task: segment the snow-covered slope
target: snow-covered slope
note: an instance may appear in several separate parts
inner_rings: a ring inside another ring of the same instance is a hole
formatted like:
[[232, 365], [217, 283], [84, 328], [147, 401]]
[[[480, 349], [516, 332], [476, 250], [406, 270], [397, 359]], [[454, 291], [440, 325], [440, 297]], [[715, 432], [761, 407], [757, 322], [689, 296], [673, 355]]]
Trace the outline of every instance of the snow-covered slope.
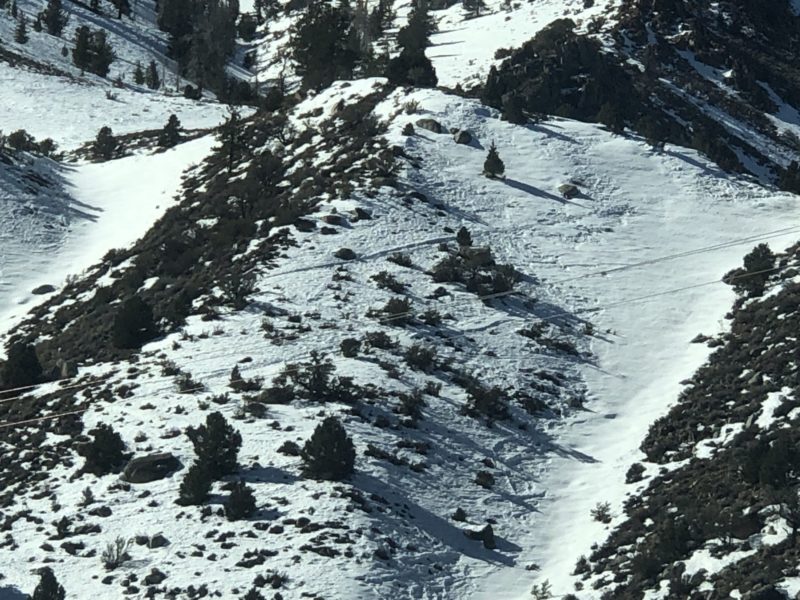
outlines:
[[53, 292], [60, 287], [67, 276], [78, 277], [83, 270], [96, 263], [111, 249], [128, 246], [145, 233], [172, 202], [181, 187], [181, 176], [189, 166], [202, 160], [209, 153], [214, 139], [209, 135], [158, 154], [132, 156], [108, 163], [66, 166], [20, 153], [11, 156], [8, 163], [0, 163], [0, 328], [6, 332], [39, 298], [30, 291], [42, 285], [53, 286]]
[[[169, 450], [188, 466], [193, 449], [181, 430], [219, 409], [243, 435], [240, 477], [253, 488], [259, 510], [250, 521], [228, 522], [215, 511], [226, 495], [217, 483], [208, 511], [174, 505], [182, 472], [149, 485], [119, 486], [116, 475], [72, 477], [81, 461], [52, 419], [35, 425], [48, 431], [39, 450], [56, 462], [44, 482], [18, 491], [13, 506], [3, 509], [14, 544], [0, 549], [5, 579], [28, 591], [36, 582], [29, 566], [48, 560], [71, 595], [146, 597], [144, 578], [154, 567], [168, 576], [162, 585], [191, 597], [189, 585], [232, 598], [244, 595], [256, 575], [283, 572], [282, 597], [389, 598], [528, 598], [531, 586], [549, 578], [558, 594], [570, 593], [573, 560], [606, 533], [588, 514], [597, 501], [609, 501], [616, 512], [624, 494], [624, 468], [639, 457], [637, 448], [649, 423], [667, 410], [684, 378], [705, 359], [706, 350], [687, 344], [697, 331], [718, 329], [732, 295], [719, 280], [758, 240], [791, 241], [787, 220], [797, 213], [795, 198], [725, 174], [693, 152], [669, 146], [659, 153], [639, 139], [615, 136], [595, 125], [554, 118], [530, 127], [509, 124], [477, 102], [433, 91], [395, 92], [379, 103], [374, 113], [389, 125], [386, 137], [397, 157], [397, 186], [358, 184], [322, 201], [310, 217], [317, 229], [289, 227], [289, 243], [275, 237], [281, 253], [257, 264], [257, 288], [242, 311], [225, 308], [214, 323], [195, 313], [183, 329], [147, 346], [137, 364], [107, 363], [82, 368], [80, 374], [108, 378], [77, 392], [69, 406], [85, 407], [83, 431], [100, 422], [112, 424], [135, 454]], [[327, 352], [338, 372], [361, 386], [357, 402], [268, 404], [263, 415], [254, 417], [245, 395], [229, 388], [231, 370], [238, 365], [244, 377], [271, 380], [290, 364], [308, 361], [312, 351]], [[513, 292], [482, 300], [459, 283], [434, 282], [429, 272], [454, 246], [455, 230], [468, 227], [475, 246], [489, 246], [497, 263], [510, 264], [522, 275]], [[302, 478], [299, 458], [276, 451], [287, 440], [302, 444], [327, 413], [340, 416], [358, 452], [353, 481], [337, 485]], [[308, 124], [312, 134], [303, 146], [287, 146], [286, 162], [299, 170], [303, 153], [311, 151], [322, 174], [341, 157], [317, 135], [345, 97], [350, 105], [380, 81], [338, 85], [300, 104], [292, 114], [300, 132]], [[511, 404], [511, 419], [487, 421], [462, 413], [468, 398], [460, 372], [501, 388]], [[161, 549], [132, 545], [131, 560], [111, 574], [104, 571], [98, 553], [123, 530], [129, 536], [163, 534], [170, 543]], [[69, 537], [86, 545], [71, 554], [49, 537], [61, 516], [102, 529]], [[413, 427], [399, 412], [399, 394], [427, 388], [421, 417]], [[399, 327], [378, 310], [397, 295], [411, 302], [411, 324]], [[481, 174], [487, 148], [494, 141], [506, 165], [506, 179], [488, 179]], [[422, 117], [471, 132], [472, 142], [458, 145], [449, 133], [434, 134], [416, 124]], [[424, 370], [405, 362], [412, 343], [437, 348], [436, 365]], [[498, 547], [489, 550], [463, 533], [492, 523]], [[111, 514], [94, 515], [78, 506], [86, 486]], [[256, 236], [230, 263], [256, 259], [266, 240]], [[140, 164], [129, 158], [112, 163], [118, 177], [136, 178]], [[363, 343], [376, 330], [390, 336], [400, 347], [383, 349]], [[346, 337], [362, 340], [362, 354], [344, 357], [337, 350]], [[42, 529], [13, 516], [25, 510], [48, 516]], [[93, 205], [102, 189], [81, 187], [80, 200]], [[566, 201], [558, 187], [572, 180], [581, 194]], [[172, 378], [177, 371], [192, 375], [183, 387], [196, 394], [181, 393]], [[474, 482], [479, 470], [492, 474], [495, 484], [484, 488]], [[542, 403], [529, 415], [519, 401], [526, 396]], [[344, 247], [354, 251], [354, 261], [333, 256]], [[247, 551], [262, 553], [255, 566], [243, 560]], [[466, 511], [466, 524], [450, 518], [457, 507]], [[387, 292], [388, 273], [403, 286]], [[196, 226], [213, 229], [220, 224], [211, 219]], [[409, 122], [416, 126], [413, 136], [401, 133]], [[58, 391], [52, 383], [35, 394]], [[93, 394], [117, 401], [87, 400]], [[141, 290], [160, 284], [148, 279]]]

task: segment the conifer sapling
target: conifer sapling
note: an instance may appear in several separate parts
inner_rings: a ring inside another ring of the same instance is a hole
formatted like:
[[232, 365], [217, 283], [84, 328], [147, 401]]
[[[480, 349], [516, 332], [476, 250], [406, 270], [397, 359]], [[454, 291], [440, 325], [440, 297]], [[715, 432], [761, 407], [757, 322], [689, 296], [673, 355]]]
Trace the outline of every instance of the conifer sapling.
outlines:
[[492, 142], [486, 159], [484, 163], [484, 174], [486, 177], [493, 178], [500, 177], [504, 174], [505, 168], [504, 164], [500, 157], [494, 142]]

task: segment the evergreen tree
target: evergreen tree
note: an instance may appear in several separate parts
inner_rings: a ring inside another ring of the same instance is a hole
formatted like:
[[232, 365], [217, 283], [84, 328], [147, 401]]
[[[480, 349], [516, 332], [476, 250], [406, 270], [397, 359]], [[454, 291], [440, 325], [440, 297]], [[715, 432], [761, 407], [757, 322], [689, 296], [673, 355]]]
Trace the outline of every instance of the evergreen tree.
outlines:
[[407, 25], [400, 29], [397, 38], [398, 44], [401, 48], [401, 53], [389, 62], [386, 75], [390, 82], [396, 85], [412, 85], [422, 87], [433, 87], [439, 82], [431, 62], [425, 54], [425, 49], [430, 43], [429, 36], [436, 30], [436, 26], [428, 11], [428, 5], [426, 0], [418, 0], [412, 9]]
[[35, 32], [42, 32], [43, 28], [40, 16], [37, 16], [33, 23], [33, 28]]
[[15, 42], [22, 44], [26, 44], [29, 39], [27, 31], [27, 21], [25, 15], [21, 14], [19, 17], [15, 31], [14, 38]]
[[136, 85], [143, 85], [145, 82], [145, 74], [140, 62], [137, 62], [133, 75], [133, 80]]
[[61, 0], [48, 0], [47, 6], [42, 14], [42, 18], [47, 31], [49, 34], [60, 37], [61, 34], [68, 21], [68, 15], [63, 9]]
[[168, 148], [173, 147], [179, 143], [180, 139], [180, 131], [181, 125], [178, 118], [175, 114], [171, 114], [166, 124], [159, 135], [158, 144], [162, 147]]
[[212, 479], [217, 479], [225, 475], [234, 473], [238, 468], [238, 454], [242, 441], [241, 434], [228, 424], [221, 412], [213, 412], [207, 416], [205, 425], [188, 428], [186, 433], [192, 442], [198, 459], [198, 463], [202, 465]]
[[88, 69], [90, 62], [90, 55], [91, 33], [90, 29], [86, 26], [81, 26], [76, 29], [75, 34], [74, 47], [72, 51], [73, 64], [84, 71]]
[[746, 293], [752, 297], [763, 295], [767, 281], [774, 271], [775, 261], [775, 256], [767, 244], [763, 243], [756, 246], [744, 259], [744, 268], [735, 269], [724, 276], [723, 281], [733, 286], [737, 293]]
[[333, 6], [322, 0], [313, 0], [296, 24], [293, 31], [294, 39], [292, 50], [292, 56], [297, 64], [297, 73], [303, 77], [303, 86], [312, 89], [322, 89], [337, 79], [347, 79], [351, 77], [359, 55], [353, 48], [350, 42], [351, 17], [349, 8], [345, 6]]
[[116, 57], [104, 31], [98, 30], [93, 32], [86, 25], [76, 28], [75, 37], [75, 46], [72, 51], [73, 63], [81, 69], [103, 77], [107, 75], [111, 64]]
[[42, 381], [43, 370], [33, 345], [17, 341], [8, 346], [7, 359], [0, 372], [3, 387], [10, 389], [33, 385]]
[[221, 153], [227, 155], [227, 165], [228, 173], [231, 174], [234, 166], [238, 160], [242, 157], [244, 149], [244, 144], [242, 138], [241, 119], [238, 111], [234, 107], [229, 107], [229, 114], [227, 120], [220, 128], [219, 140], [221, 144]]
[[100, 11], [99, 8], [99, 0], [90, 0], [90, 10], [98, 15]]
[[107, 38], [106, 32], [102, 30], [98, 30], [92, 33], [91, 56], [89, 70], [93, 73], [105, 78], [109, 71], [110, 66], [116, 56]]
[[161, 82], [159, 77], [157, 65], [155, 60], [151, 60], [148, 66], [145, 77], [145, 81], [148, 88], [155, 90], [159, 89], [161, 85]]
[[504, 164], [500, 157], [494, 142], [492, 142], [486, 159], [484, 163], [484, 175], [490, 178], [500, 177], [504, 174], [505, 168]]
[[131, 8], [128, 0], [112, 0], [112, 3], [118, 11], [117, 18], [121, 19], [123, 15], [130, 16], [131, 12]]
[[65, 600], [65, 590], [58, 582], [51, 568], [47, 567], [43, 567], [39, 572], [40, 579], [38, 584], [33, 593], [31, 600]]
[[464, 247], [468, 247], [472, 246], [472, 241], [471, 234], [466, 227], [462, 226], [458, 231], [456, 236], [456, 240], [459, 246]]
[[126, 349], [139, 349], [145, 343], [153, 339], [157, 333], [156, 327], [151, 307], [143, 300], [135, 295], [120, 306], [114, 318], [112, 333], [112, 342], [117, 348]]
[[114, 157], [117, 147], [117, 142], [110, 127], [105, 126], [100, 129], [92, 146], [92, 154], [96, 159], [109, 160]]
[[484, 0], [462, 0], [462, 5], [466, 12], [468, 18], [476, 18], [480, 16], [482, 11], [486, 9], [486, 5]]
[[305, 475], [316, 479], [327, 480], [341, 480], [347, 478], [354, 472], [355, 452], [354, 446], [340, 422], [334, 417], [328, 417], [316, 428], [311, 437], [305, 444], [301, 452], [304, 465], [303, 469]]
[[124, 453], [125, 445], [118, 433], [114, 431], [111, 426], [101, 423], [89, 433], [94, 438], [86, 445], [79, 447], [78, 452], [86, 461], [81, 471], [100, 476], [119, 471], [123, 465], [125, 458]]
[[255, 512], [256, 506], [255, 498], [251, 489], [245, 483], [240, 481], [234, 484], [233, 488], [225, 505], [225, 513], [228, 520], [233, 521], [244, 519], [249, 517]]
[[18, 15], [18, 8], [16, 0], [12, 0], [11, 8], [10, 12], [13, 19], [17, 19]]
[[198, 461], [194, 463], [187, 471], [180, 486], [179, 496], [177, 503], [181, 505], [198, 505], [203, 503], [208, 497], [213, 480], [205, 466]]

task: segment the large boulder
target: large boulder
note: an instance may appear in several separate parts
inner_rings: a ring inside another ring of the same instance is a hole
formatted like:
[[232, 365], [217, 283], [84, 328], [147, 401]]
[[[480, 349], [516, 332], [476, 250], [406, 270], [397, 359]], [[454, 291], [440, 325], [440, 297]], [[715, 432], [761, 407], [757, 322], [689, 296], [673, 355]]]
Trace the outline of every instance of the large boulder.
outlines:
[[467, 130], [459, 129], [454, 134], [454, 141], [458, 144], [468, 145], [472, 143], [473, 137], [471, 133]]
[[417, 127], [430, 131], [437, 134], [440, 134], [444, 132], [444, 127], [437, 121], [433, 119], [428, 118], [419, 119], [416, 123]]
[[147, 483], [165, 478], [182, 467], [181, 463], [175, 456], [170, 453], [159, 453], [135, 458], [129, 461], [124, 470], [122, 475], [122, 479], [130, 483]]
[[580, 189], [575, 185], [570, 183], [566, 183], [559, 186], [558, 190], [562, 197], [566, 199], [571, 199], [576, 197], [580, 195]]

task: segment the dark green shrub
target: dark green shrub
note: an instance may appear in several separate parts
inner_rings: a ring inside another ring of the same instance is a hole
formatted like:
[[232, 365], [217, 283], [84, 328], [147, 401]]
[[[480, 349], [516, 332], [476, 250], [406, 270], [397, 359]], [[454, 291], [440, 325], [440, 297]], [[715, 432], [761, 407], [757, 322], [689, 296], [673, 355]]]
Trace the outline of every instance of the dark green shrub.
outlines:
[[348, 478], [354, 471], [355, 449], [352, 441], [339, 421], [334, 417], [328, 417], [318, 426], [301, 451], [301, 455], [304, 464], [303, 471], [306, 476], [316, 479], [325, 480], [340, 480]]

